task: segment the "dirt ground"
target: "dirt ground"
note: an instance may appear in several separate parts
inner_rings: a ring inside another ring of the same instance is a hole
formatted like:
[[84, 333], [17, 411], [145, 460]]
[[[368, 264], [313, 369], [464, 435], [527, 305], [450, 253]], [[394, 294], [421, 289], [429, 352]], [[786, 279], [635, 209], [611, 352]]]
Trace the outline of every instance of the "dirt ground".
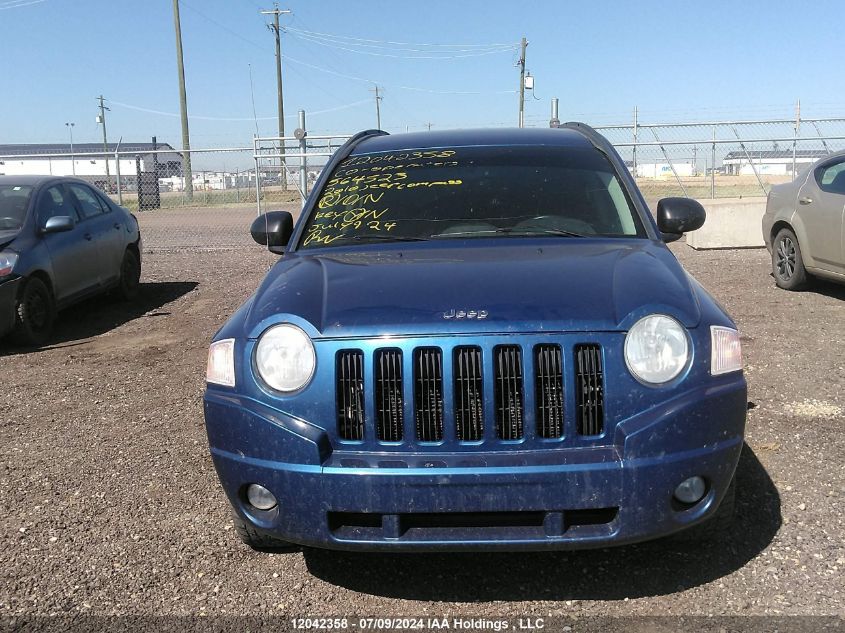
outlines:
[[544, 554], [368, 555], [307, 550], [286, 554], [259, 554], [240, 544], [230, 526], [227, 507], [209, 456], [201, 410], [207, 344], [215, 331], [254, 289], [273, 260], [258, 247], [249, 247], [244, 225], [255, 212], [249, 208], [217, 211], [230, 244], [204, 251], [211, 238], [199, 229], [142, 216], [146, 247], [141, 301], [130, 305], [95, 299], [64, 312], [52, 344], [38, 351], [0, 350], [0, 573], [0, 617], [58, 614], [404, 615], [565, 616], [819, 614], [845, 616], [845, 528], [842, 509], [845, 496], [845, 360], [845, 287], [822, 284], [811, 292], [789, 293], [774, 287], [765, 250], [695, 252], [682, 243], [671, 246], [686, 267], [723, 303], [742, 329], [749, 388], [748, 442], [739, 467], [738, 512], [733, 535], [721, 545], [690, 545], [667, 540], [608, 550]]

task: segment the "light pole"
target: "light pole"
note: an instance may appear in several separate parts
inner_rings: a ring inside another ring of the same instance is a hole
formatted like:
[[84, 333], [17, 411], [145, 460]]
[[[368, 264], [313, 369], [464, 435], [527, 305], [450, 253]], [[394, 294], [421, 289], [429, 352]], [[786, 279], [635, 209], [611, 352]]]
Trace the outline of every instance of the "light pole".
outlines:
[[75, 164], [73, 144], [73, 128], [76, 124], [72, 122], [67, 122], [64, 124], [68, 127], [70, 134], [70, 148], [72, 164], [72, 172], [74, 176], [76, 175], [75, 168]]

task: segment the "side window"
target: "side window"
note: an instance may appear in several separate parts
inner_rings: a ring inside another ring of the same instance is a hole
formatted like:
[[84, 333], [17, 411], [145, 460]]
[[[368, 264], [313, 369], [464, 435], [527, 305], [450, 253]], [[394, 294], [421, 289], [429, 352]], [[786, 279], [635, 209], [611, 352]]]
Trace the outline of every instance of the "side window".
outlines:
[[67, 185], [78, 202], [84, 218], [90, 218], [102, 214], [104, 210], [102, 205], [93, 191], [82, 185], [74, 184]]
[[78, 221], [79, 217], [74, 206], [63, 190], [61, 186], [57, 185], [49, 188], [41, 194], [38, 211], [39, 220], [42, 225], [52, 217], [65, 216], [69, 216]]
[[840, 162], [824, 166], [817, 170], [816, 177], [818, 184], [822, 190], [830, 193], [845, 194], [845, 160]]
[[95, 192], [100, 203], [104, 213], [108, 213], [112, 211], [112, 207], [110, 203], [108, 198], [97, 189]]

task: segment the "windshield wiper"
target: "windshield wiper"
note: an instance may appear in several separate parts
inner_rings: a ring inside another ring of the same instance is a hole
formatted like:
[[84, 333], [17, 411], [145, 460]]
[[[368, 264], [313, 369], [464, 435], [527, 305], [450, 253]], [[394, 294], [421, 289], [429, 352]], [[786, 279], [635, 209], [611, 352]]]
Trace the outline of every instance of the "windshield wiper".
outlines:
[[464, 231], [449, 233], [442, 233], [431, 235], [432, 238], [462, 237], [478, 235], [499, 234], [524, 235], [528, 236], [535, 235], [554, 235], [558, 236], [583, 238], [588, 236], [578, 233], [555, 228], [536, 228], [516, 229], [512, 227], [500, 227], [502, 228], [474, 231]]

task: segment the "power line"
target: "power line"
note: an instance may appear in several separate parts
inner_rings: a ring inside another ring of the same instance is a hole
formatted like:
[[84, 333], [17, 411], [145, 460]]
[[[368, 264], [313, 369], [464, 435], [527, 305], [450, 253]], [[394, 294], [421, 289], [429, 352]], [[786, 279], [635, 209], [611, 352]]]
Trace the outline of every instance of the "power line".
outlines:
[[347, 45], [341, 45], [337, 43], [296, 33], [292, 29], [287, 29], [293, 37], [305, 40], [323, 46], [349, 52], [366, 55], [399, 59], [434, 60], [449, 60], [476, 57], [512, 51], [515, 47], [468, 51], [453, 50], [445, 51], [418, 51], [432, 54], [418, 55], [398, 54], [364, 50]]
[[[224, 117], [193, 115], [189, 115], [189, 119], [212, 121], [247, 122], [270, 120], [276, 120], [277, 116], [257, 117]], [[154, 109], [147, 108], [110, 99], [109, 103], [116, 106], [147, 113], [171, 117], [180, 117], [179, 113], [168, 112]], [[371, 99], [367, 98], [354, 102], [342, 105], [315, 111], [309, 111], [309, 117], [337, 111], [362, 105], [366, 103], [371, 103]], [[285, 118], [296, 118], [297, 114], [289, 114]]]
[[314, 36], [321, 36], [325, 38], [329, 38], [370, 43], [407, 46], [451, 47], [453, 48], [460, 47], [468, 48], [471, 47], [480, 47], [484, 48], [499, 47], [515, 49], [518, 46], [512, 43], [488, 44], [450, 44], [420, 43], [391, 41], [361, 38], [324, 33], [299, 29], [291, 29], [303, 33]]
[[5, 10], [10, 9], [21, 8], [34, 5], [39, 4], [47, 0], [9, 0], [11, 1], [1, 4], [0, 5], [0, 10]]
[[[289, 55], [285, 55], [284, 59], [291, 62], [326, 73], [352, 80], [363, 82], [370, 84], [377, 84], [388, 85], [381, 81], [369, 78], [360, 77], [343, 73], [329, 69], [294, 58]], [[436, 94], [453, 95], [473, 95], [496, 94], [513, 94], [518, 91], [511, 90], [495, 91], [456, 91], [436, 90], [410, 86], [401, 85], [399, 86], [392, 86], [398, 89]]]

